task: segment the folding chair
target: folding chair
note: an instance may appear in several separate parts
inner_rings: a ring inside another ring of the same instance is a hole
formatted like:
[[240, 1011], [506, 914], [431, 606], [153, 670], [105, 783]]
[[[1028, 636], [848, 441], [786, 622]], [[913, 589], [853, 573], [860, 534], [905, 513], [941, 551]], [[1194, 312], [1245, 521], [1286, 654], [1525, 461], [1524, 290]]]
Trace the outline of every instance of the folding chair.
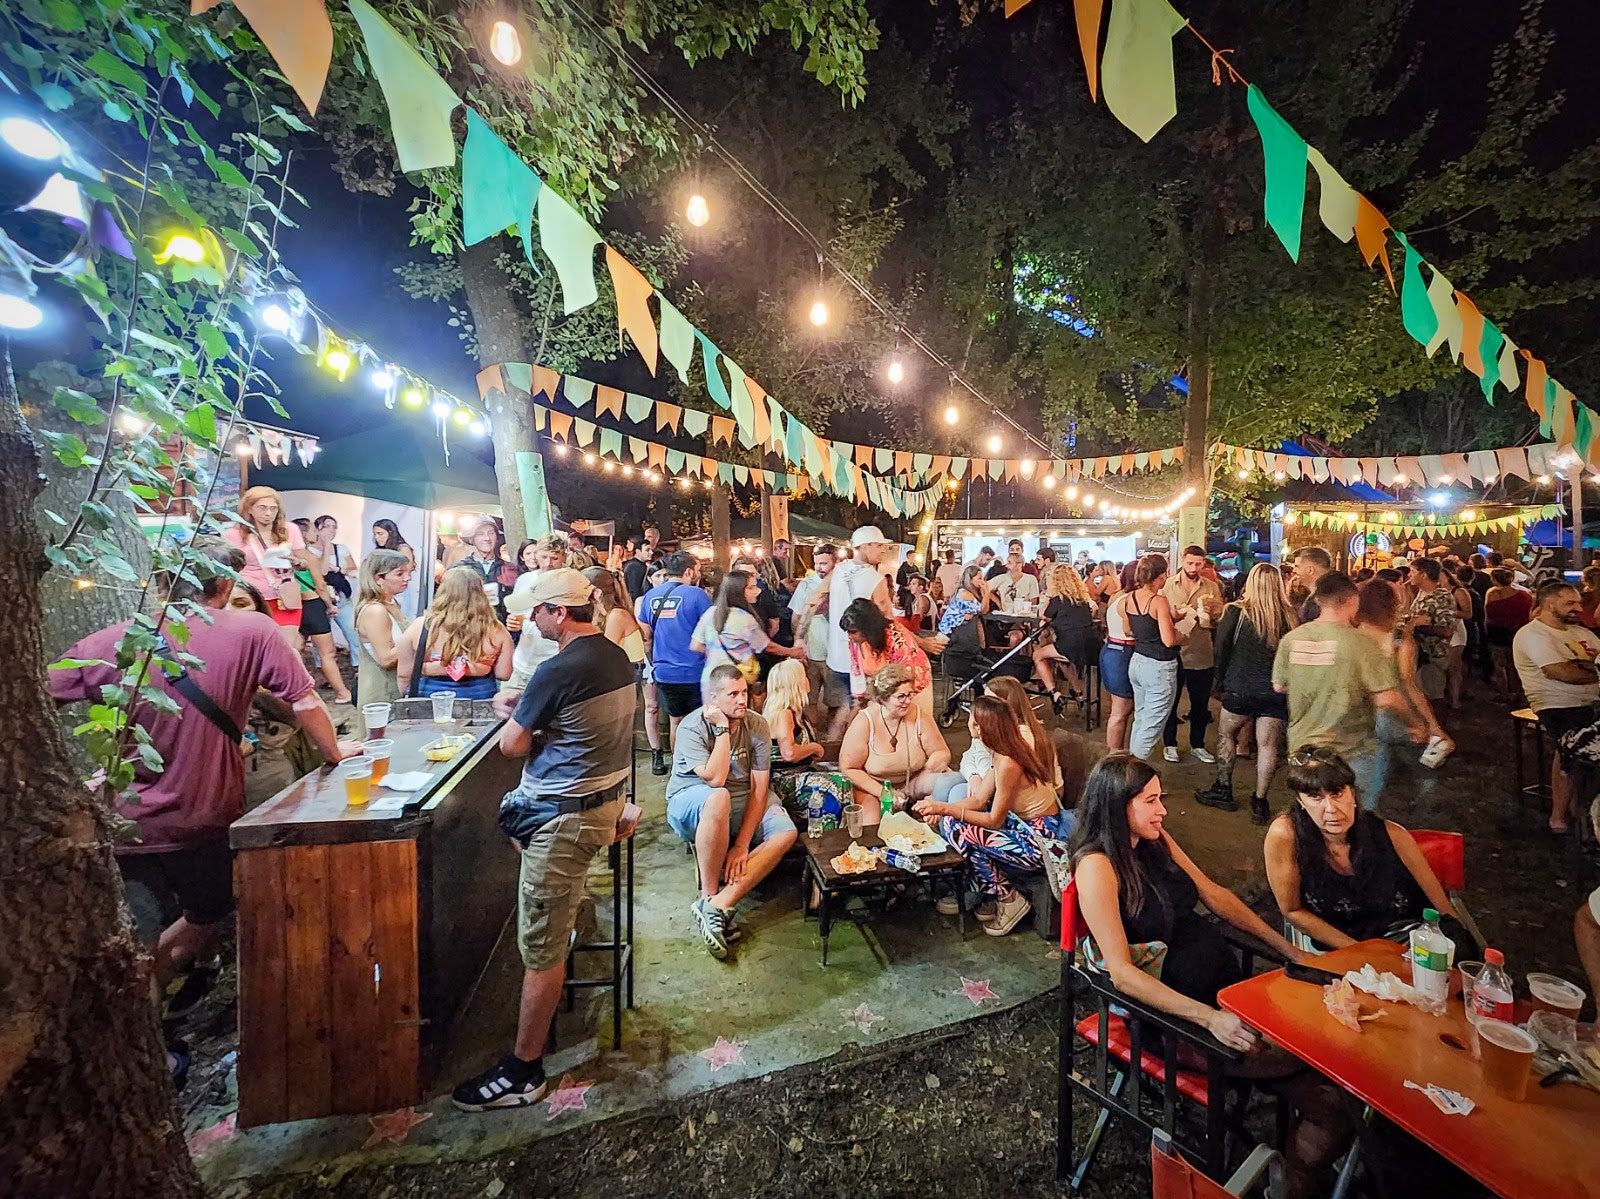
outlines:
[[1464, 863], [1464, 836], [1460, 833], [1435, 830], [1412, 830], [1413, 838], [1449, 896], [1462, 922], [1481, 946], [1489, 945], [1466, 906], [1464, 895], [1465, 882]]
[[1273, 1194], [1282, 1193], [1283, 1159], [1278, 1152], [1265, 1145], [1257, 1146], [1224, 1185], [1215, 1182], [1179, 1155], [1167, 1135], [1158, 1129], [1151, 1136], [1152, 1199], [1225, 1199], [1247, 1195], [1266, 1174]]
[[[1239, 1129], [1248, 1083], [1228, 1077], [1224, 1067], [1243, 1056], [1194, 1025], [1148, 1006], [1115, 989], [1106, 973], [1075, 962], [1077, 942], [1088, 933], [1079, 913], [1075, 879], [1062, 894], [1061, 930], [1062, 974], [1059, 1052], [1057, 1178], [1069, 1178], [1068, 1193], [1076, 1193], [1082, 1186], [1113, 1113], [1151, 1132], [1160, 1130], [1186, 1154], [1204, 1163], [1207, 1174], [1218, 1177], [1226, 1166], [1229, 1132]], [[1072, 1096], [1076, 1090], [1085, 1094], [1100, 1108], [1082, 1155], [1074, 1161]], [[1074, 1045], [1079, 1038], [1094, 1050], [1090, 1069], [1080, 1072], [1074, 1065]], [[1201, 1111], [1202, 1119], [1180, 1128], [1179, 1098]], [[1203, 1071], [1178, 1065], [1181, 1046], [1204, 1059]], [[1144, 1047], [1152, 1035], [1160, 1040], [1159, 1054]], [[1078, 1018], [1079, 1000], [1087, 1001], [1088, 1015]], [[1279, 1128], [1286, 1124], [1286, 1113], [1280, 1105]], [[1132, 1097], [1123, 1094], [1131, 1082]]]

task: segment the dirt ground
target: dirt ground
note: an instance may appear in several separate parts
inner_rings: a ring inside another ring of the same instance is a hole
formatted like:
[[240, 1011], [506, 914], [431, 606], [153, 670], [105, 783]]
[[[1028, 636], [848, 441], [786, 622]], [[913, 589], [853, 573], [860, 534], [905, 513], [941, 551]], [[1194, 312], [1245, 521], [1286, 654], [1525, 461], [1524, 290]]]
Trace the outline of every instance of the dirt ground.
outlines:
[[[286, 1199], [333, 1194], [345, 1199], [456, 1199], [467, 1196], [892, 1196], [960, 1191], [972, 1195], [1027, 1196], [1065, 1193], [1053, 1180], [1057, 1033], [1055, 1000], [1046, 998], [934, 1034], [897, 1041], [673, 1103], [641, 1116], [588, 1125], [485, 1159], [230, 1183], [219, 1192], [228, 1199]], [[1515, 976], [1540, 968], [1581, 981], [1571, 934], [1572, 912], [1600, 875], [1571, 839], [1552, 839], [1533, 801], [1512, 802], [1511, 733], [1503, 704], [1491, 701], [1450, 722], [1462, 749], [1438, 774], [1407, 762], [1392, 777], [1385, 814], [1412, 827], [1457, 829], [1467, 836], [1467, 897], [1489, 941], [1505, 949]], [[1261, 834], [1242, 813], [1222, 816], [1187, 799], [1211, 774], [1186, 755], [1183, 765], [1162, 767], [1173, 809], [1168, 828], [1203, 866], [1261, 908], [1269, 908], [1260, 856]], [[1149, 1195], [1148, 1143], [1129, 1129], [1113, 1125], [1084, 1194], [1124, 1198]], [[220, 1032], [232, 1011], [222, 1008], [214, 1015]]]

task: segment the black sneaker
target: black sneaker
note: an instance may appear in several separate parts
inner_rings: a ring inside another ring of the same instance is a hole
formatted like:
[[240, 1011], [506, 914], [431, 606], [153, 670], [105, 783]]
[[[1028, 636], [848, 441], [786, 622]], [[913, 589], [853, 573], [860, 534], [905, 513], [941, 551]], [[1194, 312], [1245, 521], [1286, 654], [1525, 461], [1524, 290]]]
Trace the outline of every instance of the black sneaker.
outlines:
[[1272, 812], [1269, 800], [1256, 796], [1251, 799], [1251, 819], [1254, 824], [1263, 826], [1269, 824], [1272, 819]]
[[652, 750], [651, 774], [655, 776], [664, 776], [669, 773], [667, 764], [664, 759], [664, 755], [663, 750]]
[[1206, 789], [1194, 792], [1196, 799], [1200, 804], [1211, 807], [1221, 811], [1230, 812], [1238, 810], [1238, 806], [1232, 795], [1231, 787], [1219, 782]]
[[465, 1111], [478, 1112], [501, 1108], [531, 1106], [543, 1099], [548, 1088], [541, 1061], [525, 1064], [509, 1053], [490, 1070], [459, 1085], [451, 1094], [455, 1106]]

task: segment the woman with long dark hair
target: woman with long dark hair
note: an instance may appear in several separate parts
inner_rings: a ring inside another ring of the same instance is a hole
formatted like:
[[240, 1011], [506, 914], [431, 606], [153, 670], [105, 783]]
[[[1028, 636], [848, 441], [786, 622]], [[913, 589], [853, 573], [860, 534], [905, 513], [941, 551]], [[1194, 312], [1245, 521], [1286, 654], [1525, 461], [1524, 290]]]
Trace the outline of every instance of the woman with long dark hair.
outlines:
[[1295, 799], [1288, 812], [1274, 819], [1265, 839], [1267, 876], [1280, 911], [1288, 922], [1320, 946], [1334, 948], [1390, 934], [1393, 929], [1415, 925], [1425, 907], [1435, 909], [1451, 923], [1445, 932], [1457, 942], [1456, 960], [1476, 959], [1478, 947], [1462, 924], [1446, 892], [1409, 831], [1358, 806], [1354, 775], [1345, 760], [1333, 750], [1307, 747], [1289, 758], [1288, 782]]
[[[1032, 907], [1029, 901], [1011, 882], [1004, 868], [1032, 871], [1042, 870], [1041, 851], [1034, 835], [1057, 838], [1061, 811], [1054, 778], [1054, 763], [1029, 740], [1024, 738], [1008, 703], [997, 696], [983, 695], [973, 700], [972, 717], [983, 743], [993, 756], [994, 788], [986, 807], [966, 799], [957, 804], [924, 799], [913, 806], [914, 813], [939, 832], [947, 843], [967, 857], [969, 886], [986, 897], [990, 907], [978, 909], [986, 934], [1000, 936], [1009, 933]], [[958, 900], [952, 896], [940, 909], [955, 915]]]
[[771, 641], [754, 607], [759, 591], [755, 575], [739, 570], [730, 570], [721, 580], [712, 607], [702, 615], [692, 634], [691, 650], [707, 655], [701, 682], [703, 700], [710, 695], [710, 674], [719, 665], [734, 665], [753, 688], [759, 676], [759, 664], [755, 655], [765, 651], [779, 657], [804, 657], [804, 648], [780, 646]]
[[[1094, 767], [1076, 810], [1078, 823], [1069, 843], [1070, 860], [1087, 937], [1080, 945], [1116, 988], [1141, 1002], [1202, 1027], [1225, 1046], [1249, 1053], [1235, 1068], [1239, 1075], [1278, 1079], [1303, 1115], [1287, 1147], [1287, 1195], [1299, 1199], [1317, 1193], [1315, 1171], [1333, 1160], [1344, 1141], [1349, 1120], [1337, 1088], [1284, 1055], [1267, 1048], [1240, 1018], [1215, 1006], [1218, 990], [1241, 979], [1237, 959], [1213, 924], [1195, 911], [1197, 901], [1233, 926], [1273, 946], [1287, 959], [1301, 962], [1307, 958], [1230, 891], [1210, 879], [1164, 830], [1165, 809], [1161, 778], [1150, 764], [1129, 754], [1111, 753]], [[1150, 961], [1160, 961], [1159, 977], [1145, 968]]]
[[850, 646], [852, 695], [864, 703], [869, 678], [884, 666], [894, 662], [910, 669], [916, 690], [914, 700], [917, 706], [929, 716], [933, 715], [932, 673], [928, 658], [914, 637], [898, 622], [887, 618], [869, 597], [851, 601], [839, 618], [839, 627], [846, 633]]
[[405, 540], [394, 520], [384, 518], [373, 521], [372, 532], [375, 547], [405, 554], [415, 568], [416, 560], [415, 551]]
[[1138, 585], [1126, 598], [1124, 609], [1134, 644], [1129, 666], [1129, 680], [1133, 694], [1133, 723], [1127, 748], [1135, 757], [1146, 758], [1157, 745], [1177, 694], [1179, 678], [1179, 649], [1186, 630], [1180, 629], [1168, 598], [1162, 593], [1169, 574], [1168, 561], [1164, 554], [1152, 553], [1140, 558], [1135, 577]]

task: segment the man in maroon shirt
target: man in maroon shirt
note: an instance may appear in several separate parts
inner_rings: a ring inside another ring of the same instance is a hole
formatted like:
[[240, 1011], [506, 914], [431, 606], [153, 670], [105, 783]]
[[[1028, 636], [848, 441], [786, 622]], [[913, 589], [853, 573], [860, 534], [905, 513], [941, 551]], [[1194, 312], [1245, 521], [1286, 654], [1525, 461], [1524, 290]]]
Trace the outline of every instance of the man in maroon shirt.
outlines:
[[[244, 761], [239, 744], [165, 676], [156, 671], [155, 685], [164, 687], [181, 708], [178, 715], [167, 715], [141, 704], [135, 717], [162, 758], [163, 770], [154, 773], [137, 761], [132, 799], [120, 805], [120, 814], [138, 827], [138, 842], [117, 847], [118, 862], [126, 883], [147, 885], [159, 899], [175, 898], [183, 915], [161, 934], [154, 954], [159, 986], [213, 953], [217, 936], [233, 905], [228, 828], [244, 811]], [[186, 649], [204, 664], [189, 671], [189, 678], [236, 731], [247, 728], [251, 701], [260, 687], [291, 707], [309, 738], [331, 763], [360, 750], [360, 746], [338, 742], [329, 713], [316, 694], [312, 678], [269, 616], [225, 608], [234, 583], [220, 568], [241, 569], [242, 552], [218, 541], [197, 543], [192, 553], [205, 580], [177, 579], [168, 590], [170, 601], [189, 600], [210, 610], [211, 624], [191, 614]], [[56, 702], [99, 701], [102, 687], [121, 683], [123, 672], [116, 664], [116, 645], [130, 622], [121, 622], [85, 637], [62, 656], [87, 664], [49, 671], [49, 686]]]

